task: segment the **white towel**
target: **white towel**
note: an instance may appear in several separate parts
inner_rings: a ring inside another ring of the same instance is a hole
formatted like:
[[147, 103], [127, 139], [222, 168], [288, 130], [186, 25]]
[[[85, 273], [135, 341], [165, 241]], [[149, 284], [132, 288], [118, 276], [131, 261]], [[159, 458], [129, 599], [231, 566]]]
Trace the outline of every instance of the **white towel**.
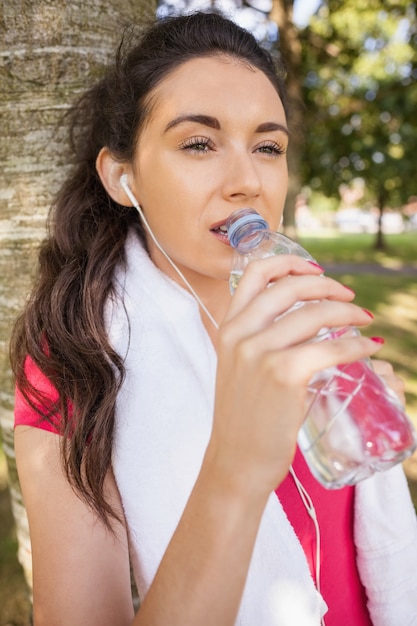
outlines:
[[[108, 306], [106, 313], [110, 339], [117, 352], [124, 356], [127, 375], [117, 400], [113, 466], [129, 530], [133, 566], [139, 593], [143, 597], [150, 585], [170, 539], [175, 530], [198, 474], [210, 435], [213, 411], [216, 355], [203, 325], [194, 298], [155, 267], [135, 236], [131, 234], [126, 245], [127, 269], [118, 271], [119, 298]], [[263, 516], [252, 558], [236, 626], [318, 626], [326, 605], [314, 586], [303, 551], [275, 494], [271, 494]], [[384, 585], [385, 572], [373, 567], [375, 552], [378, 548], [380, 532], [373, 518], [379, 519], [381, 504], [378, 496], [380, 484], [386, 484], [383, 479], [368, 482], [362, 498], [358, 488], [357, 536], [364, 581], [368, 576], [370, 588], [377, 589]], [[406, 486], [390, 472], [396, 485], [392, 505], [404, 508], [407, 519], [411, 518]], [[417, 539], [415, 521], [406, 523], [414, 531], [409, 541], [415, 550]], [[417, 572], [416, 562], [395, 548], [395, 558], [409, 560]], [[375, 617], [375, 626], [396, 626], [397, 622], [380, 621]], [[417, 606], [417, 586], [411, 586], [414, 591], [413, 617]], [[381, 612], [392, 606], [395, 615], [395, 596]], [[386, 556], [389, 560], [391, 550], [384, 540]], [[404, 608], [404, 615], [410, 615], [411, 605]], [[366, 512], [372, 507], [372, 518]], [[410, 620], [400, 624], [415, 623]], [[370, 594], [371, 604], [375, 595]]]
[[389, 471], [378, 473], [369, 479], [358, 484], [356, 488], [355, 503], [355, 541], [358, 552], [358, 566], [361, 578], [366, 588], [371, 617], [375, 626], [406, 626], [417, 625], [417, 520], [401, 465], [397, 465]]

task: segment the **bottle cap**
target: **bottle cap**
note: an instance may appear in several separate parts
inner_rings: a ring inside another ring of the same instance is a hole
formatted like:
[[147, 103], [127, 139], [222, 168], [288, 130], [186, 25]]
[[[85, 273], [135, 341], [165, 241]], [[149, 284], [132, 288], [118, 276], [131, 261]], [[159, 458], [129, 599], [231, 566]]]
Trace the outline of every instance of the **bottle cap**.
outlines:
[[244, 237], [260, 230], [267, 230], [269, 226], [266, 220], [259, 215], [254, 209], [241, 209], [233, 213], [229, 217], [226, 223], [230, 245], [236, 248], [240, 240]]

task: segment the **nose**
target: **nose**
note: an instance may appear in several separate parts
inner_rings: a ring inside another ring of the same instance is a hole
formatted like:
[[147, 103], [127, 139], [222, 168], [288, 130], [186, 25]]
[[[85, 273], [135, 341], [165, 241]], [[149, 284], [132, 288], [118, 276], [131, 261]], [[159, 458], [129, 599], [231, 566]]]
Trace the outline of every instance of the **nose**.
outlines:
[[223, 194], [225, 198], [234, 200], [254, 198], [260, 195], [261, 189], [261, 178], [252, 154], [240, 151], [237, 153], [229, 154], [226, 165], [223, 172], [224, 183], [223, 184]]

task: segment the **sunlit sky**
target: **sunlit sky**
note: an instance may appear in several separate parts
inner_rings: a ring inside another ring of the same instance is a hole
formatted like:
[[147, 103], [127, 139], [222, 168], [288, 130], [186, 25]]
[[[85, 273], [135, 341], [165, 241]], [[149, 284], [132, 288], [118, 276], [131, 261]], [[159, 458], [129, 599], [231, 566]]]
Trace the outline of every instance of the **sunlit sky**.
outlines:
[[321, 3], [321, 0], [294, 0], [294, 21], [296, 25], [301, 27], [306, 26], [308, 22], [310, 17], [316, 10]]
[[[266, 14], [271, 10], [271, 0], [251, 0], [251, 4], [254, 8], [249, 6], [237, 8], [235, 0], [217, 0], [217, 3], [226, 15], [237, 21], [242, 26], [252, 31], [254, 35], [261, 39], [265, 39], [267, 31], [274, 30], [274, 25], [268, 22], [267, 18], [261, 17], [259, 11], [255, 11], [255, 7]], [[301, 28], [306, 26], [312, 14], [316, 11], [322, 0], [294, 0], [294, 23]], [[176, 9], [189, 11], [203, 9], [210, 3], [210, 0], [165, 0], [165, 3], [159, 6], [158, 15], [164, 15], [167, 6], [176, 7]]]

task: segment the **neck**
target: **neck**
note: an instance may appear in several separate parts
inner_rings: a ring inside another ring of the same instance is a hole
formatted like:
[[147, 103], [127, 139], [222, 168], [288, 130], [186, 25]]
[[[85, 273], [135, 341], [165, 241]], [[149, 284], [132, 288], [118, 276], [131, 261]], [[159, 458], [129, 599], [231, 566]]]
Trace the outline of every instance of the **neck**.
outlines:
[[231, 301], [231, 296], [227, 277], [223, 279], [205, 276], [186, 268], [174, 266], [157, 250], [153, 249], [151, 255], [153, 261], [157, 267], [178, 284], [194, 296], [200, 306], [200, 313], [203, 324], [215, 348], [216, 343], [218, 328], [226, 313]]
[[217, 340], [218, 328], [225, 316], [230, 305], [231, 297], [227, 281], [222, 281], [216, 290], [212, 290], [207, 294], [202, 296], [199, 294], [204, 304], [214, 319], [217, 323], [217, 328], [206, 314], [204, 310], [200, 307], [200, 313], [202, 320], [204, 326], [215, 348], [217, 347]]

